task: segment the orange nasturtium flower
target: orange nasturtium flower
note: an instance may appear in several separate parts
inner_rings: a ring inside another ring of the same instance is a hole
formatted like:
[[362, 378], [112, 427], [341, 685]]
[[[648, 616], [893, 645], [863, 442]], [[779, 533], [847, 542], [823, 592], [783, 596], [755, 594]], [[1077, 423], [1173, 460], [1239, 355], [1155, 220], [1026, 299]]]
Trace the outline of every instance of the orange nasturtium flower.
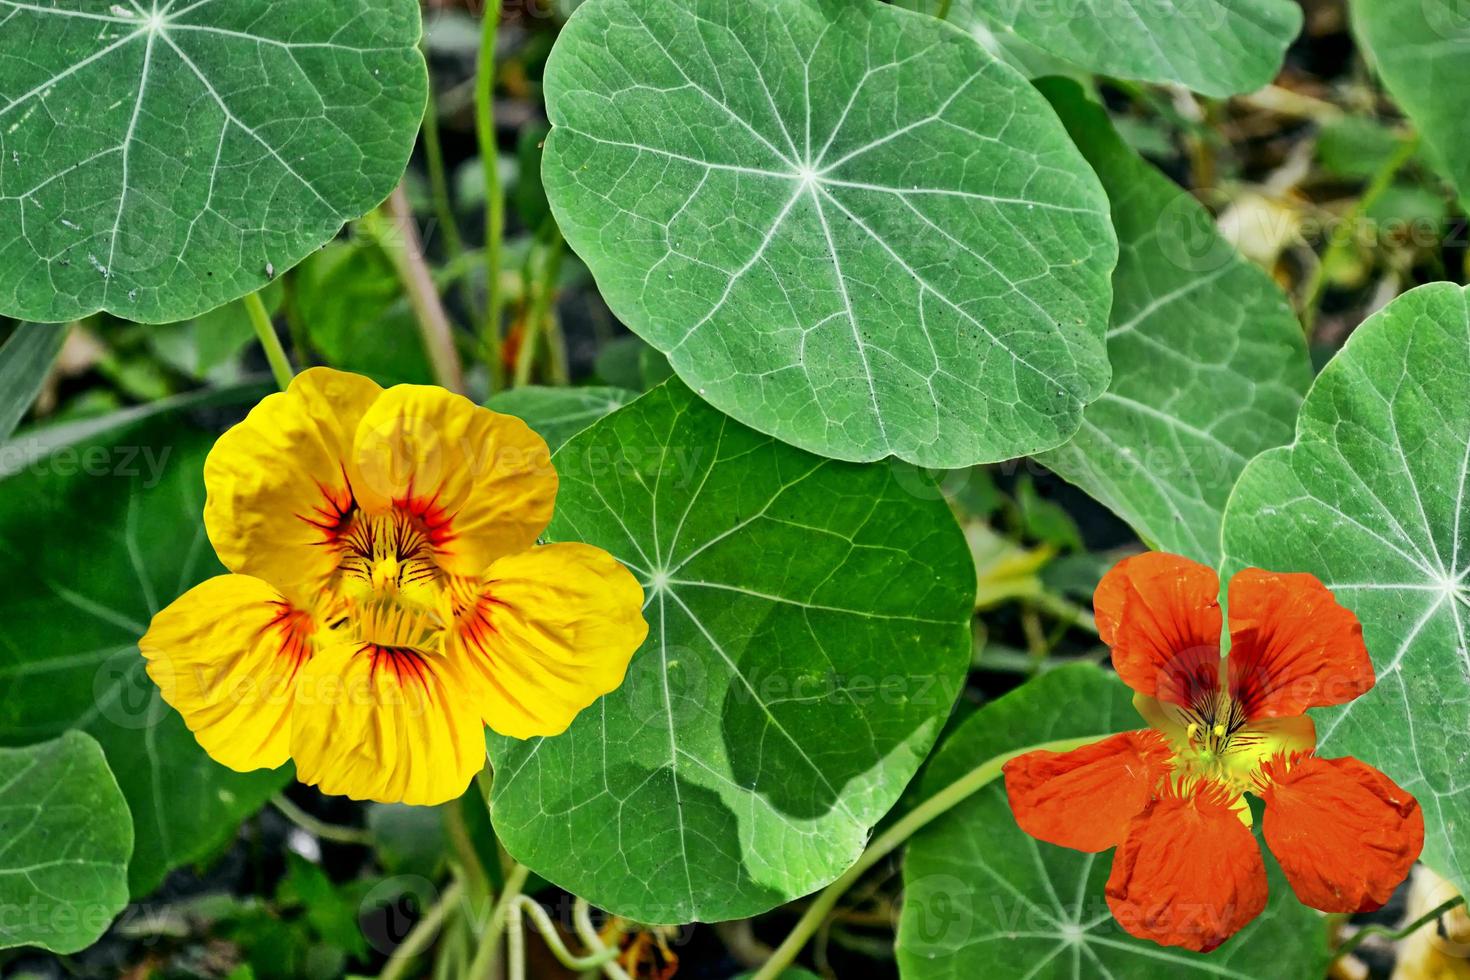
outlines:
[[551, 516], [558, 482], [545, 443], [518, 419], [489, 411], [440, 388], [404, 385], [385, 390], [361, 376], [314, 368], [297, 377], [286, 392], [268, 396], [215, 444], [205, 464], [205, 528], [221, 561], [233, 574], [210, 578], [160, 612], [139, 644], [150, 675], [211, 757], [237, 771], [277, 767], [293, 759], [299, 779], [329, 793], [379, 801], [434, 804], [458, 797], [485, 762], [484, 726], [516, 739], [558, 734], [588, 705], [620, 685], [632, 655], [646, 637], [642, 589], [630, 572], [600, 548], [574, 543], [535, 546]]
[[1175, 555], [1150, 553], [1123, 560], [1103, 578], [1094, 596], [1097, 624], [1119, 675], [1135, 692], [1134, 704], [1152, 728], [1122, 733], [1065, 753], [1033, 751], [1008, 762], [1004, 769], [1007, 793], [1019, 826], [1039, 840], [1091, 853], [1118, 847], [1106, 891], [1108, 905], [1121, 926], [1134, 936], [1198, 951], [1214, 949], [1254, 918], [1267, 902], [1267, 877], [1244, 792], [1264, 801], [1263, 836], [1301, 902], [1324, 911], [1349, 913], [1377, 909], [1405, 877], [1422, 849], [1425, 823], [1416, 800], [1382, 773], [1354, 758], [1323, 759], [1315, 754], [1315, 728], [1305, 710], [1348, 702], [1372, 688], [1375, 677], [1358, 622], [1314, 576], [1245, 569], [1229, 582], [1230, 654], [1222, 660], [1218, 577], [1211, 569]]

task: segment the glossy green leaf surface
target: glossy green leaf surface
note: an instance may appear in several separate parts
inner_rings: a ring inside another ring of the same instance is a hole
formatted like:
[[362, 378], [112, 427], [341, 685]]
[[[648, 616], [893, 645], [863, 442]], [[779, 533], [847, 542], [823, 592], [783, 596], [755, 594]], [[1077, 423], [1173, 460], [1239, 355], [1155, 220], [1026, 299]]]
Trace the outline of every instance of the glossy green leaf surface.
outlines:
[[520, 417], [547, 442], [553, 452], [572, 437], [600, 419], [636, 398], [636, 393], [622, 388], [602, 386], [567, 388], [528, 386], [508, 390], [493, 395], [486, 403], [486, 408]]
[[1311, 372], [1302, 330], [1280, 289], [1263, 271], [1240, 256], [1219, 233], [1210, 214], [1188, 194], [1140, 158], [1117, 137], [1101, 107], [1086, 100], [1076, 84], [1047, 79], [1042, 85], [1109, 193], [1121, 247], [1107, 344], [1114, 374], [1108, 391], [1085, 410], [1081, 431], [1067, 445], [1039, 456], [1040, 461], [1108, 506], [1156, 548], [1182, 554], [1209, 565], [1218, 565], [1221, 518], [1226, 501], [1244, 465], [1259, 452], [1288, 442]]
[[747, 425], [820, 455], [859, 461], [894, 456], [923, 465], [955, 467], [1053, 448], [1077, 431], [1082, 408], [1105, 389], [1109, 375], [1103, 340], [1116, 248], [1105, 196], [1043, 98], [1022, 77], [952, 26], [872, 0], [588, 0], [568, 22], [547, 65], [545, 90], [552, 124], [542, 175], [557, 220], [619, 319], [668, 356], [674, 371], [700, 396]]
[[[949, 20], [1003, 41], [1013, 37], [1092, 73], [1158, 83], [1177, 83], [1206, 95], [1220, 97], [1256, 90], [1271, 82], [1281, 67], [1286, 49], [1302, 28], [1302, 8], [1292, 0], [1062, 0], [1050, 3], [1027, 0], [953, 0]], [[937, 9], [938, 0], [923, 0], [929, 10]]]
[[[1121, 980], [1153, 980], [1159, 976], [1248, 980], [1320, 976], [1326, 960], [1321, 915], [1299, 904], [1269, 856], [1270, 897], [1266, 910], [1216, 951], [1202, 955], [1133, 938], [1116, 923], [1107, 906], [1104, 888], [1111, 869], [1112, 852], [1089, 854], [1040, 842], [1021, 831], [1011, 814], [1002, 779], [997, 779], [916, 834], [907, 848], [904, 867], [905, 898], [897, 936], [900, 973], [907, 980], [960, 980], [974, 977], [1019, 975], [1017, 965], [1039, 980], [1111, 977]], [[1044, 742], [1146, 727], [1131, 704], [1132, 692], [1113, 675], [1084, 663], [1045, 673], [976, 713], [948, 736], [924, 775], [923, 788], [930, 795], [994, 756]]]
[[135, 646], [153, 614], [195, 583], [222, 571], [204, 534], [202, 466], [220, 420], [231, 418], [262, 393], [253, 388], [188, 401], [123, 425], [78, 427], [79, 438], [45, 444], [44, 454], [30, 452], [31, 436], [0, 446], [0, 463], [15, 471], [0, 483], [0, 557], [15, 571], [0, 594], [0, 615], [15, 623], [65, 625], [0, 636], [0, 738], [7, 744], [29, 744], [75, 728], [99, 741], [132, 813], [136, 840], [128, 881], [135, 897], [150, 892], [171, 868], [202, 858], [231, 839], [238, 824], [287, 781], [290, 770], [237, 774], [208, 758], [175, 711], [162, 702]]
[[133, 827], [127, 805], [96, 741], [75, 730], [49, 742], [23, 748], [0, 750], [0, 876], [0, 900], [7, 913], [0, 925], [0, 949], [20, 945], [36, 946], [61, 953], [77, 952], [93, 943], [128, 902], [127, 867], [133, 844]]
[[66, 327], [38, 324], [20, 324], [0, 349], [0, 444], [8, 439], [31, 406], [46, 380], [69, 332]]
[[1461, 0], [1357, 0], [1349, 6], [1355, 31], [1397, 103], [1407, 112], [1440, 169], [1456, 183], [1462, 201], [1470, 202], [1470, 135], [1464, 122], [1470, 110], [1470, 94], [1463, 82], [1470, 69], [1470, 6]]
[[108, 4], [98, 0], [5, 1], [0, 6], [0, 235], [0, 313], [22, 319], [61, 322], [105, 310], [142, 323], [186, 320], [265, 285], [384, 199], [402, 176], [426, 102], [427, 74], [417, 46], [422, 28], [415, 0], [167, 0]]
[[492, 736], [494, 823], [510, 852], [547, 879], [615, 913], [648, 922], [710, 921], [752, 915], [819, 888], [850, 867], [937, 737], [965, 673], [976, 578], [962, 534], [931, 481], [904, 479], [893, 466], [843, 464], [796, 450], [721, 416], [673, 379], [570, 440], [554, 457], [561, 483], [550, 539], [586, 541], [609, 550], [645, 582], [650, 633], [621, 688], [584, 711], [563, 736], [521, 742]]
[[1470, 481], [1470, 299], [1462, 287], [1440, 282], [1407, 293], [1361, 325], [1316, 381], [1303, 406], [1295, 444], [1265, 453], [1245, 470], [1227, 508], [1223, 533], [1227, 565], [1314, 573], [1358, 616], [1378, 674], [1376, 688], [1345, 706], [1317, 712], [1319, 746], [1329, 756], [1353, 755], [1379, 768], [1419, 799], [1427, 822], [1423, 860], [1462, 890], [1470, 886], [1470, 825], [1463, 818], [1470, 794], [1465, 778], [1466, 732], [1470, 730]]

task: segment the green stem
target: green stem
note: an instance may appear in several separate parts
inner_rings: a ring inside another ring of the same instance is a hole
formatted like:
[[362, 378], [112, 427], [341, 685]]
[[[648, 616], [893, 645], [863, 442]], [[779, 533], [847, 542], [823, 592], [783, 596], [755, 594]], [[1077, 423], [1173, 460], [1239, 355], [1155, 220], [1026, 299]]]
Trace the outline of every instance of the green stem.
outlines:
[[568, 949], [555, 924], [538, 902], [521, 894], [511, 905], [507, 931], [510, 950], [509, 980], [525, 980], [524, 934], [522, 916], [528, 915], [550, 951], [561, 965], [576, 973], [598, 969], [616, 959], [620, 952], [619, 948], [607, 946], [599, 940], [595, 944], [589, 944], [590, 952], [583, 956], [577, 956]]
[[952, 0], [940, 0], [940, 4], [936, 16], [941, 21], [946, 20], [950, 11]]
[[476, 129], [485, 182], [487, 299], [483, 338], [493, 388], [498, 390], [504, 384], [504, 369], [501, 360], [503, 293], [500, 281], [505, 220], [505, 201], [500, 179], [498, 147], [493, 99], [496, 77], [496, 50], [501, 12], [501, 0], [493, 0], [484, 11], [475, 85]]
[[752, 980], [775, 980], [795, 959], [809, 940], [828, 918], [840, 898], [872, 867], [900, 846], [919, 830], [968, 798], [1001, 775], [1003, 764], [1016, 757], [1037, 750], [1068, 751], [1104, 736], [1094, 736], [1066, 739], [1030, 746], [992, 757], [945, 787], [909, 812], [871, 843], [852, 867], [817, 896], [789, 934], [764, 965], [752, 976]]
[[468, 975], [471, 980], [488, 980], [498, 952], [501, 939], [504, 934], [511, 906], [520, 894], [529, 875], [529, 868], [517, 863], [506, 876], [505, 885], [493, 909], [490, 920], [486, 925]]
[[445, 832], [466, 881], [466, 888], [472, 903], [477, 907], [483, 907], [493, 893], [487, 874], [476, 851], [465, 820], [461, 801], [457, 800], [444, 805], [443, 809]]
[[258, 293], [251, 293], [244, 297], [244, 304], [256, 334], [264, 351], [274, 377], [279, 388], [284, 391], [288, 388], [294, 376], [293, 370], [274, 328], [270, 317]]
[[1466, 902], [1465, 896], [1454, 896], [1398, 931], [1379, 925], [1368, 925], [1361, 929], [1346, 940], [1333, 954], [1333, 961], [1349, 955], [1370, 936], [1381, 936], [1391, 941], [1402, 940], [1426, 925], [1437, 920], [1443, 915]]
[[336, 825], [323, 821], [300, 808], [282, 794], [278, 794], [272, 798], [272, 804], [289, 820], [297, 826], [320, 839], [337, 843], [364, 846], [371, 846], [373, 838], [369, 831], [358, 828]]
[[428, 99], [421, 130], [431, 194], [436, 215], [443, 232], [447, 257], [452, 260], [463, 253], [463, 244], [450, 203], [439, 125], [438, 107], [435, 95], [431, 89]]
[[538, 347], [543, 336], [550, 336], [550, 308], [555, 295], [562, 262], [563, 240], [559, 229], [553, 222], [550, 231], [546, 257], [541, 271], [540, 280], [535, 286], [523, 329], [521, 345], [518, 351], [514, 380], [515, 387], [522, 387], [528, 383]]
[[396, 948], [380, 974], [377, 980], [400, 980], [407, 975], [413, 961], [429, 947], [438, 932], [450, 910], [458, 904], [463, 890], [462, 883], [457, 879], [449, 884], [430, 910], [419, 920], [404, 941]]
[[[598, 950], [607, 947], [591, 920], [590, 905], [586, 899], [577, 896], [573, 905], [573, 919], [574, 929], [578, 936], [589, 949]], [[611, 959], [602, 965], [602, 972], [611, 980], [631, 980], [629, 975], [615, 960]], [[614, 935], [613, 949], [617, 949], [620, 945], [621, 928], [617, 928]]]
[[1398, 173], [1417, 153], [1419, 146], [1419, 136], [1413, 135], [1402, 141], [1396, 150], [1375, 175], [1363, 193], [1335, 229], [1329, 240], [1328, 246], [1309, 278], [1302, 304], [1301, 317], [1304, 331], [1310, 339], [1327, 285], [1327, 274], [1347, 255], [1353, 246], [1355, 229], [1366, 213], [1391, 186]]
[[1082, 607], [1064, 597], [1043, 592], [1031, 598], [1032, 602], [1040, 609], [1048, 613], [1069, 626], [1076, 626], [1097, 636], [1099, 630], [1094, 616]]
[[437, 383], [448, 390], [458, 393], [464, 392], [463, 371], [454, 341], [453, 330], [439, 295], [432, 273], [425, 259], [413, 215], [401, 183], [389, 198], [386, 206], [394, 226], [390, 234], [382, 234], [380, 215], [371, 213], [363, 219], [391, 260], [414, 310], [426, 352]]

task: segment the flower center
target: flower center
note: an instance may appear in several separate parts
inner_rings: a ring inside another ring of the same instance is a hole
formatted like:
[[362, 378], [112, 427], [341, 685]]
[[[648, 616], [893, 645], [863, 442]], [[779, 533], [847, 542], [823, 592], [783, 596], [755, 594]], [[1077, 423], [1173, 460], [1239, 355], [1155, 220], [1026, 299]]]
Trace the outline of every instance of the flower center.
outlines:
[[1247, 788], [1249, 771], [1253, 766], [1255, 740], [1249, 730], [1244, 709], [1239, 701], [1222, 692], [1211, 692], [1204, 695], [1188, 708], [1168, 705], [1176, 757], [1176, 773], [1220, 782], [1238, 791]]
[[359, 604], [390, 598], [414, 607], [431, 608], [436, 604], [445, 577], [437, 562], [435, 550], [426, 531], [413, 515], [397, 509], [383, 515], [356, 514], [351, 523], [336, 539], [340, 557], [334, 583], [337, 592]]
[[325, 601], [331, 628], [340, 639], [361, 643], [378, 658], [385, 651], [412, 652], [417, 655], [440, 650], [446, 618], [443, 603], [449, 578], [439, 565], [429, 530], [416, 515], [398, 508], [383, 514], [368, 514], [354, 508], [344, 514], [341, 527], [328, 539], [337, 556], [337, 567], [327, 587]]

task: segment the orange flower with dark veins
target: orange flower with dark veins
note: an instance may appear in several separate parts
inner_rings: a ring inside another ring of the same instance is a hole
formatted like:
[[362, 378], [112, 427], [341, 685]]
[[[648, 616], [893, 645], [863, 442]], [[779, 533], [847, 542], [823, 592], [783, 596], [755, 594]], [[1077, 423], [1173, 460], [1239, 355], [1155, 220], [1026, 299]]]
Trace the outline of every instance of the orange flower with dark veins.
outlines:
[[1424, 820], [1416, 800], [1381, 772], [1353, 758], [1325, 759], [1315, 755], [1316, 732], [1306, 710], [1349, 702], [1374, 686], [1374, 673], [1357, 620], [1315, 576], [1244, 569], [1229, 583], [1230, 654], [1222, 660], [1219, 582], [1213, 570], [1178, 556], [1153, 552], [1121, 561], [1102, 579], [1094, 598], [1097, 623], [1119, 676], [1135, 691], [1135, 706], [1152, 727], [1110, 737], [1066, 753], [1035, 750], [1004, 766], [1007, 793], [1019, 827], [1042, 841], [1091, 853], [1117, 847], [1105, 896], [1122, 928], [1140, 938], [1202, 952], [1215, 948], [1248, 923], [1266, 906], [1267, 878], [1245, 793], [1257, 794], [1264, 803], [1262, 835], [1301, 902], [1326, 912], [1354, 913], [1379, 908], [1405, 877], [1424, 845]]

